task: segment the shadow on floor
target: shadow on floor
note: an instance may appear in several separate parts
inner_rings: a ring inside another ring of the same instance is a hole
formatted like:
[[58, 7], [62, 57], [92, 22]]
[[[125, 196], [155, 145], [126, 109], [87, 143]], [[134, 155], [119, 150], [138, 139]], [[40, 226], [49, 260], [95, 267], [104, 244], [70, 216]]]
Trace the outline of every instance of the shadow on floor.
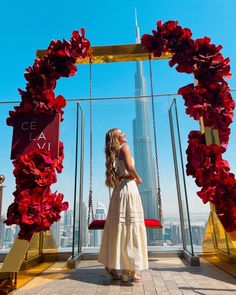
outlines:
[[62, 280], [64, 279], [68, 280], [72, 280], [79, 281], [84, 283], [107, 286], [108, 285], [116, 285], [125, 286], [129, 287], [134, 285], [131, 281], [124, 283], [120, 280], [113, 280], [109, 275], [103, 276], [104, 271], [105, 270], [97, 265], [93, 265], [93, 266], [86, 267], [82, 267], [78, 266], [77, 269], [71, 270], [67, 270], [67, 269], [60, 271], [49, 271], [45, 272], [40, 275], [43, 279], [44, 276], [47, 279], [55, 279], [55, 276], [57, 273], [65, 276], [58, 279]]
[[[236, 281], [234, 277], [212, 264], [202, 259], [201, 261], [201, 265], [199, 266], [190, 266], [186, 261], [186, 260], [180, 258], [180, 261], [185, 265], [174, 265], [162, 264], [158, 265], [158, 262], [154, 264], [154, 263], [150, 262], [150, 268], [148, 268], [154, 271], [168, 272], [172, 272], [183, 273], [183, 272], [188, 273], [194, 275], [194, 274], [203, 276], [227, 283], [232, 284], [236, 286]], [[232, 291], [236, 291], [236, 288], [235, 290]]]

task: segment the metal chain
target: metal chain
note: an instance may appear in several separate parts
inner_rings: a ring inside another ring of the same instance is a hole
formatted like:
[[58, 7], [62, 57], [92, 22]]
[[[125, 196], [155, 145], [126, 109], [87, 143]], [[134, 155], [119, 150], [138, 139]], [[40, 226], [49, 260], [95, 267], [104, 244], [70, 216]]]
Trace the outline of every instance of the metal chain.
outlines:
[[161, 197], [160, 180], [159, 168], [158, 157], [157, 145], [156, 132], [156, 121], [155, 117], [154, 100], [153, 84], [152, 69], [151, 57], [149, 54], [149, 63], [150, 81], [151, 99], [152, 110], [153, 128], [154, 141], [155, 153], [156, 174], [157, 186], [157, 202], [159, 213], [159, 218], [162, 224], [163, 224], [163, 213]]
[[93, 203], [93, 197], [92, 199], [93, 191], [92, 183], [93, 181], [93, 172], [92, 168], [93, 156], [93, 150], [92, 152], [93, 145], [92, 138], [93, 140], [92, 134], [93, 136], [92, 131], [93, 126], [92, 123], [92, 64], [90, 59], [89, 68], [89, 90], [90, 108], [90, 176], [89, 187], [88, 206], [88, 216], [87, 223], [89, 227], [91, 215], [92, 215], [92, 220], [94, 220]]

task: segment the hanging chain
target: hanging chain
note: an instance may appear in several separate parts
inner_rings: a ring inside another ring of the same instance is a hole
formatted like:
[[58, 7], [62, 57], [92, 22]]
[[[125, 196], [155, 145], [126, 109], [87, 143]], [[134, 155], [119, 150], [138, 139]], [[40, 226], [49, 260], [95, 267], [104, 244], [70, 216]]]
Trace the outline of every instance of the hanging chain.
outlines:
[[159, 168], [158, 157], [157, 147], [156, 124], [155, 114], [154, 103], [153, 81], [152, 72], [152, 68], [151, 57], [149, 54], [149, 64], [150, 80], [151, 98], [152, 110], [153, 128], [154, 141], [155, 153], [156, 174], [157, 186], [157, 202], [159, 213], [159, 218], [162, 224], [163, 224], [163, 214], [161, 197], [160, 180]]
[[93, 203], [92, 194], [93, 196], [93, 186], [92, 188], [93, 174], [92, 166], [93, 158], [93, 153], [92, 149], [93, 145], [92, 138], [93, 140], [92, 133], [92, 92], [92, 64], [90, 59], [89, 68], [89, 89], [90, 107], [90, 176], [89, 187], [88, 206], [88, 216], [87, 223], [89, 226], [91, 216], [92, 214], [92, 220], [94, 220]]

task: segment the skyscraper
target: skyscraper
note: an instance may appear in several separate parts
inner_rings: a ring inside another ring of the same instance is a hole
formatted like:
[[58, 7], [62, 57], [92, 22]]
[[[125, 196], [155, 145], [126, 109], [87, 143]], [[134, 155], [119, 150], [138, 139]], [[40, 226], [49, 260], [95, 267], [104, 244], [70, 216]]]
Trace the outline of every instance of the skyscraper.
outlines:
[[[153, 164], [152, 147], [151, 131], [150, 120], [150, 106], [148, 97], [139, 97], [147, 95], [146, 86], [146, 81], [144, 76], [143, 61], [136, 61], [135, 84], [135, 112], [136, 116], [133, 122], [133, 136], [134, 150], [135, 166], [143, 181], [141, 185], [139, 185], [139, 190], [142, 200], [144, 210], [144, 214], [145, 218], [153, 218], [157, 220], [158, 216], [156, 200], [156, 181], [153, 182], [154, 168]], [[157, 244], [157, 239], [158, 235], [156, 230], [149, 230], [147, 234], [148, 240], [148, 244]], [[139, 29], [137, 21], [137, 17], [135, 14], [136, 28], [136, 44], [140, 43], [140, 36]]]
[[[72, 246], [73, 236], [73, 210], [68, 210], [64, 212], [63, 232], [61, 239], [61, 246], [64, 247], [70, 247]], [[62, 240], [63, 238], [64, 242]]]
[[60, 243], [60, 221], [56, 221], [58, 222], [54, 222], [51, 228], [52, 234], [53, 232], [53, 237], [56, 243], [57, 247], [59, 247]]
[[82, 247], [87, 246], [88, 246], [88, 234], [87, 217], [87, 209], [84, 201], [82, 204], [82, 230], [81, 228], [82, 232], [81, 239], [82, 239], [81, 244]]

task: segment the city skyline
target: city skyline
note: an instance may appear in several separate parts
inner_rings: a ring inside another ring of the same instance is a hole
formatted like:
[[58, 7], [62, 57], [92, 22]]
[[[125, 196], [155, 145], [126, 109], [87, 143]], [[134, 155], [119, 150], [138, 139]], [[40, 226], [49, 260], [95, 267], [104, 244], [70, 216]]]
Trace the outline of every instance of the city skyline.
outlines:
[[[62, 251], [71, 249], [73, 237], [73, 220], [74, 210], [69, 210], [63, 213], [61, 220], [53, 224], [52, 229], [55, 241], [60, 251], [61, 248]], [[171, 216], [169, 217], [165, 217], [163, 227], [163, 247], [176, 246], [182, 246], [181, 225], [179, 216]], [[5, 217], [3, 216], [2, 220], [0, 220], [0, 252], [7, 252], [11, 248], [19, 230], [19, 227], [15, 225], [11, 226], [7, 226], [2, 222]], [[87, 207], [83, 201], [83, 223], [85, 223], [85, 227], [82, 227], [82, 236], [81, 247], [99, 247], [101, 242], [102, 230], [89, 231], [89, 239], [88, 236], [88, 232], [86, 220]], [[208, 215], [200, 213], [194, 216], [194, 220], [191, 225], [193, 245], [199, 247], [203, 241], [206, 224], [208, 219]], [[95, 215], [98, 219], [106, 219], [106, 212], [104, 204], [99, 201], [96, 205]], [[79, 234], [77, 225], [76, 224], [75, 237], [75, 245], [77, 246], [77, 240]], [[186, 227], [186, 232], [187, 244], [190, 244], [189, 232]], [[96, 216], [96, 209], [98, 211]], [[151, 243], [149, 246], [153, 246]]]

